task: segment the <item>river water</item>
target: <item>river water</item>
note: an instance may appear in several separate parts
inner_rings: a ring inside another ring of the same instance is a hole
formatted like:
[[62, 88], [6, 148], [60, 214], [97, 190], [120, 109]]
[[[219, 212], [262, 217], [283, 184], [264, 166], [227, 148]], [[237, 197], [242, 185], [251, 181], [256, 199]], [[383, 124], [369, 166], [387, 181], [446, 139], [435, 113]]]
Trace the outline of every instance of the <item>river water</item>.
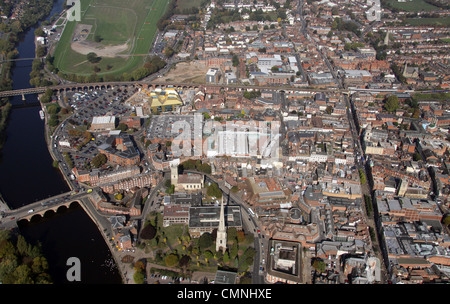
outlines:
[[[19, 221], [19, 229], [29, 242], [34, 244], [41, 243], [44, 254], [48, 260], [50, 268], [49, 272], [55, 284], [69, 283], [66, 278], [66, 274], [70, 267], [65, 264], [70, 257], [78, 257], [81, 265], [81, 284], [110, 284], [121, 283], [121, 278], [108, 247], [96, 226], [90, 218], [78, 204], [73, 204], [71, 208], [60, 211], [56, 214], [50, 214], [43, 218], [33, 218], [32, 222]], [[39, 115], [40, 106], [17, 108], [12, 109], [7, 130], [7, 139], [4, 145], [0, 165], [0, 192], [10, 208], [14, 209], [45, 198], [65, 192], [70, 190], [60, 171], [52, 167], [52, 160], [45, 141], [44, 124]], [[17, 61], [12, 74], [14, 83], [12, 88], [19, 89], [31, 87], [29, 83], [32, 61]], [[37, 26], [30, 29], [24, 34], [17, 47], [19, 54], [19, 58], [31, 58], [35, 56], [34, 32]], [[56, 0], [53, 8], [48, 19], [53, 15], [62, 11], [64, 0]], [[11, 98], [12, 105], [23, 104], [22, 96]], [[37, 102], [37, 95], [26, 95], [26, 101], [32, 103]]]

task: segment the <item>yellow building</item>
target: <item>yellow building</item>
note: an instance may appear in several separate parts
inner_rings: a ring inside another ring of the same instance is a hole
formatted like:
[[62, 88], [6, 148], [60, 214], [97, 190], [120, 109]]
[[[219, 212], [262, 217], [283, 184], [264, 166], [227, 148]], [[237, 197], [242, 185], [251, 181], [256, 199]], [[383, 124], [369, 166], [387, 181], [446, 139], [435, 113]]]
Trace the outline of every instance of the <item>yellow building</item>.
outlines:
[[167, 88], [165, 89], [156, 89], [149, 93], [150, 98], [149, 100], [151, 112], [154, 113], [170, 111], [174, 111], [178, 107], [184, 105], [178, 93], [175, 88]]

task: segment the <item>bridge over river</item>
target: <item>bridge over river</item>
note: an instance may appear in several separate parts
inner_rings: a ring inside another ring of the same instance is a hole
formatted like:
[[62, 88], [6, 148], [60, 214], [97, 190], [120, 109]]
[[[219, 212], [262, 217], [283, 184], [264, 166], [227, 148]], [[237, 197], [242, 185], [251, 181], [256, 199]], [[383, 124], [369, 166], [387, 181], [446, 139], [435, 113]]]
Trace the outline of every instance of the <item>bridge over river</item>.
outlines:
[[57, 212], [61, 208], [69, 208], [72, 204], [77, 203], [83, 207], [88, 214], [92, 215], [92, 211], [94, 207], [89, 198], [90, 193], [84, 192], [77, 193], [73, 191], [59, 194], [24, 206], [16, 209], [3, 211], [0, 220], [0, 229], [11, 229], [16, 227], [18, 221], [23, 220], [31, 220], [35, 216], [43, 216], [48, 212]]

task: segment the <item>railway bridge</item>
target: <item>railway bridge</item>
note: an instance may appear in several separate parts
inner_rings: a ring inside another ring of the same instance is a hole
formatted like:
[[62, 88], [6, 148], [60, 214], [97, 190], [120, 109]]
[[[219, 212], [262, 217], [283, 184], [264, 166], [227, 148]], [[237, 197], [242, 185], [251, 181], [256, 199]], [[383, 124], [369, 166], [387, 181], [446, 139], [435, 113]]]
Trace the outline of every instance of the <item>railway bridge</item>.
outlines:
[[178, 90], [209, 88], [214, 88], [220, 90], [226, 91], [231, 89], [241, 91], [249, 90], [282, 91], [287, 93], [292, 92], [310, 92], [328, 91], [324, 89], [315, 89], [300, 87], [278, 86], [249, 86], [237, 84], [232, 84], [228, 85], [224, 84], [209, 84], [187, 83], [180, 83], [176, 82], [170, 83], [164, 83], [141, 81], [132, 81], [128, 82], [108, 82], [86, 83], [79, 83], [61, 84], [52, 86], [20, 89], [0, 92], [0, 97], [21, 96], [32, 94], [40, 94], [45, 92], [49, 88], [58, 93], [97, 90], [112, 89], [116, 87], [120, 87], [124, 88], [142, 86], [151, 89], [157, 89], [174, 88]]

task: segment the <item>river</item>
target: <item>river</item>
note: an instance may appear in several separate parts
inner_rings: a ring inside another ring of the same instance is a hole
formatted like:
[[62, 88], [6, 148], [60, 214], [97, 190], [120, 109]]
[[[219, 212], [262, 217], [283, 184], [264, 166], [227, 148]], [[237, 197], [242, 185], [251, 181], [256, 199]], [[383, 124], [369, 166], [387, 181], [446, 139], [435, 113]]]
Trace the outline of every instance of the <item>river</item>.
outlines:
[[[79, 257], [81, 264], [81, 284], [110, 284], [121, 283], [121, 278], [110, 251], [97, 227], [90, 218], [78, 204], [70, 208], [62, 210], [56, 214], [50, 214], [43, 218], [35, 218], [30, 222], [19, 221], [19, 229], [28, 241], [34, 244], [41, 243], [44, 254], [49, 262], [49, 272], [55, 284], [62, 284], [67, 283], [66, 274], [70, 267], [66, 265], [67, 259], [71, 257]], [[65, 192], [70, 190], [60, 171], [52, 167], [52, 160], [45, 141], [44, 124], [39, 115], [40, 106], [22, 108], [13, 108], [11, 112], [8, 126], [6, 131], [7, 139], [4, 145], [0, 166], [0, 191], [10, 208], [14, 209], [45, 198]], [[29, 88], [29, 84], [32, 61], [17, 61], [12, 73], [14, 89]], [[38, 26], [34, 26], [25, 33], [17, 46], [19, 53], [19, 58], [31, 58], [35, 56], [34, 32]], [[56, 0], [48, 19], [53, 15], [62, 11], [65, 0]], [[11, 98], [12, 105], [23, 104], [22, 96]], [[37, 95], [26, 95], [27, 102], [33, 103], [37, 101]]]

